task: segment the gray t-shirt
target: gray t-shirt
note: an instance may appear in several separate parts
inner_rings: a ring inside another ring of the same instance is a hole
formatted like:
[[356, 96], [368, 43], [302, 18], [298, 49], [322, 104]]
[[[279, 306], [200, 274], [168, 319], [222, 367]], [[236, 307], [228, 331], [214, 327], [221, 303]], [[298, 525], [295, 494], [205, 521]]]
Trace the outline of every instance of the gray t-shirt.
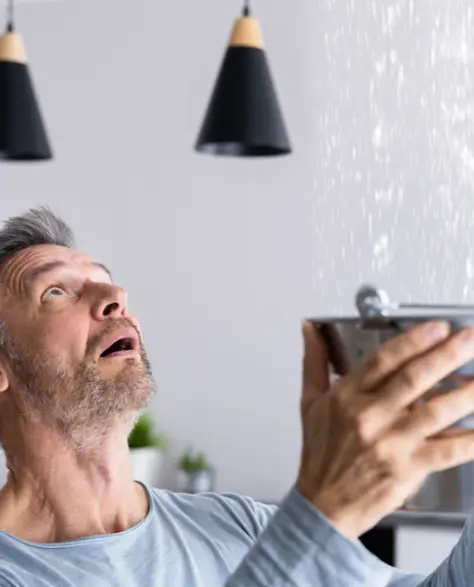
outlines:
[[[455, 568], [448, 562], [425, 582], [422, 577], [398, 572], [369, 553], [359, 542], [346, 539], [308, 502], [295, 489], [291, 490], [279, 508], [260, 504], [250, 499], [232, 495], [203, 494], [193, 496], [148, 488], [151, 506], [149, 513], [141, 522], [129, 530], [115, 534], [96, 536], [61, 543], [41, 544], [26, 542], [0, 530], [0, 587], [388, 587], [412, 587], [424, 584], [433, 587], [453, 587], [472, 584], [473, 568], [474, 549], [461, 543]], [[463, 541], [472, 541], [472, 533], [467, 528]], [[466, 582], [459, 579], [466, 576]]]

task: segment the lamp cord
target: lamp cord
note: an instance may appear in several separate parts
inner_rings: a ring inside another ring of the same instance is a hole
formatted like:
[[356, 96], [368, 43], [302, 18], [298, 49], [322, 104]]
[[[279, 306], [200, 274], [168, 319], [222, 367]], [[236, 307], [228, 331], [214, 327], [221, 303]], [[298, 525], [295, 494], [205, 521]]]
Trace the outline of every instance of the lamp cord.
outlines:
[[244, 0], [243, 15], [245, 17], [251, 16], [250, 15], [251, 12], [250, 7], [250, 0]]
[[13, 32], [15, 27], [14, 26], [14, 15], [15, 17], [14, 11], [15, 7], [14, 0], [8, 0], [7, 11], [7, 32]]

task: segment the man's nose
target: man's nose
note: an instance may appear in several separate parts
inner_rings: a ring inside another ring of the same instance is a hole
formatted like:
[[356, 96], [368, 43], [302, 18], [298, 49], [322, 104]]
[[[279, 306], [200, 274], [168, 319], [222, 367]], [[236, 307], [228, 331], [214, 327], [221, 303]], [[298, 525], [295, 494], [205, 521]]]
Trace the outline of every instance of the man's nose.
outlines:
[[127, 316], [128, 311], [127, 304], [127, 293], [124, 289], [112, 284], [100, 283], [94, 283], [94, 294], [92, 308], [93, 317], [98, 320], [102, 320], [110, 318]]

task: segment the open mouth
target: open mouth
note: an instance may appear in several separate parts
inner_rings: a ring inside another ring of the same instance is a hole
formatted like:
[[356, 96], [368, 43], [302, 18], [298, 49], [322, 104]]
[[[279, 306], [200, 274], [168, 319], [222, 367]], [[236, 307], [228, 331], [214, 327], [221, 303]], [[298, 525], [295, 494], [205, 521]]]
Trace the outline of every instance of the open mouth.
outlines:
[[100, 358], [103, 358], [125, 353], [129, 351], [135, 351], [137, 347], [136, 340], [130, 337], [124, 337], [117, 340], [103, 351], [100, 355]]

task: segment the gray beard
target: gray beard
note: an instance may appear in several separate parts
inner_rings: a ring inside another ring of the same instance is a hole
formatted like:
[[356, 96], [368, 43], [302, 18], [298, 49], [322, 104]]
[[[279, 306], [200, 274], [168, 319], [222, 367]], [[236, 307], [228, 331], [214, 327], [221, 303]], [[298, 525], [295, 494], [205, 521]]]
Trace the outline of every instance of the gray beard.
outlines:
[[110, 428], [119, 421], [132, 422], [137, 413], [146, 407], [156, 391], [156, 386], [149, 361], [142, 344], [140, 348], [141, 362], [131, 359], [123, 359], [123, 368], [114, 379], [104, 379], [92, 361], [85, 360], [74, 373], [69, 366], [60, 363], [58, 359], [39, 352], [26, 351], [7, 343], [4, 347], [9, 357], [13, 372], [19, 383], [19, 396], [27, 412], [33, 411], [43, 424], [56, 430], [66, 439], [75, 444], [83, 442], [86, 437], [92, 438], [105, 435]]

